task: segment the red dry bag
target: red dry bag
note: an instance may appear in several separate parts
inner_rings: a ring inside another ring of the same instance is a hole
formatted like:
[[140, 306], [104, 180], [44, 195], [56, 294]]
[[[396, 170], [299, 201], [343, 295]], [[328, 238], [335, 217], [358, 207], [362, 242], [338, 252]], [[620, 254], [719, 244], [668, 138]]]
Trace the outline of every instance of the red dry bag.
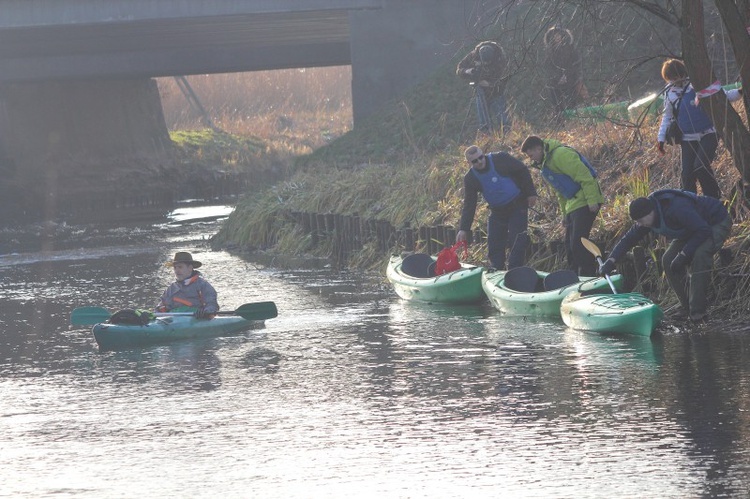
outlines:
[[459, 259], [458, 252], [463, 245], [464, 251], [464, 258], [467, 258], [468, 254], [467, 243], [464, 241], [460, 241], [453, 246], [442, 250], [438, 253], [435, 268], [435, 275], [441, 275], [455, 271], [460, 269], [461, 267]]

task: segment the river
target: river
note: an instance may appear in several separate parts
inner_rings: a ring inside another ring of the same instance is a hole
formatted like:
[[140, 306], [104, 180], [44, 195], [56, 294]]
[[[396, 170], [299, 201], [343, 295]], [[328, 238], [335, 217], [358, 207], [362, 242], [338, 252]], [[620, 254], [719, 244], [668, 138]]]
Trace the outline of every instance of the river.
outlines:
[[[406, 303], [395, 296], [381, 275], [337, 271], [322, 265], [290, 270], [251, 262], [226, 252], [209, 250], [208, 240], [230, 207], [214, 206], [107, 221], [73, 221], [51, 228], [27, 227], [25, 233], [45, 240], [0, 258], [3, 299], [0, 303], [0, 497], [430, 497], [745, 497], [750, 487], [750, 353], [746, 333], [701, 328], [690, 332], [667, 326], [651, 338], [605, 336], [568, 330], [561, 322], [502, 318], [488, 304], [453, 308]], [[227, 311], [247, 302], [274, 300], [280, 313], [262, 328], [234, 336], [117, 352], [99, 352], [88, 327], [70, 325], [70, 312], [78, 306], [97, 305], [111, 309], [151, 307], [173, 276], [163, 263], [179, 250], [192, 251]]]

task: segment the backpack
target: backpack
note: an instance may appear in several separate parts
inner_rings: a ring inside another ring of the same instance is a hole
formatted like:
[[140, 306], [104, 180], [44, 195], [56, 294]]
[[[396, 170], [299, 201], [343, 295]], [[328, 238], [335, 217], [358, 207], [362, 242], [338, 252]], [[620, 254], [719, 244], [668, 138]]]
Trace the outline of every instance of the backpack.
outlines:
[[463, 245], [464, 251], [464, 258], [468, 257], [468, 251], [467, 244], [465, 241], [461, 241], [450, 247], [446, 247], [438, 253], [435, 268], [435, 275], [441, 275], [459, 270], [461, 266], [457, 252]]
[[114, 324], [138, 325], [142, 326], [145, 325], [154, 320], [156, 316], [152, 312], [145, 310], [124, 309], [114, 313], [108, 320], [109, 323]]

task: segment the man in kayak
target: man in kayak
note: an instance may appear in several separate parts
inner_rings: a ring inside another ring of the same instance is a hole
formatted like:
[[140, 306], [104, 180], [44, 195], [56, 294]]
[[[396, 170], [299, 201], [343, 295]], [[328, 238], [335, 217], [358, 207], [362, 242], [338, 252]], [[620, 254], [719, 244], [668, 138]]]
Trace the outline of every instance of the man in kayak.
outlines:
[[534, 135], [526, 137], [520, 149], [533, 161], [533, 166], [540, 169], [542, 176], [555, 191], [563, 218], [562, 222], [565, 228], [565, 247], [568, 266], [580, 276], [594, 276], [597, 269], [595, 259], [580, 242], [582, 237], [588, 238], [597, 215], [604, 202], [604, 198], [594, 170], [589, 164], [587, 159], [574, 149], [552, 139], [543, 139]]
[[465, 158], [471, 167], [464, 177], [464, 198], [459, 230], [456, 238], [457, 242], [466, 241], [474, 219], [478, 198], [478, 193], [481, 192], [490, 209], [487, 231], [487, 244], [490, 263], [495, 269], [505, 269], [506, 257], [506, 248], [510, 250], [508, 256], [508, 270], [524, 265], [525, 254], [529, 239], [527, 232], [528, 220], [528, 208], [535, 206], [537, 195], [530, 173], [523, 163], [507, 153], [499, 152], [485, 154], [478, 146], [472, 145], [465, 150]]
[[167, 312], [180, 307], [191, 307], [196, 309], [195, 318], [209, 318], [219, 310], [217, 299], [217, 293], [210, 283], [205, 280], [197, 269], [202, 263], [193, 259], [191, 254], [187, 252], [177, 252], [172, 261], [167, 262], [166, 266], [172, 266], [177, 280], [165, 290], [156, 308], [156, 312]]
[[599, 271], [602, 275], [610, 273], [619, 259], [646, 235], [652, 232], [672, 240], [662, 258], [662, 265], [671, 288], [675, 291], [681, 306], [680, 316], [689, 316], [692, 321], [700, 321], [707, 316], [707, 293], [710, 282], [714, 255], [722, 246], [730, 232], [732, 221], [724, 205], [716, 198], [698, 195], [688, 191], [666, 189], [656, 191], [646, 198], [637, 198], [629, 204], [629, 216], [637, 222], [616, 244], [609, 257], [602, 265]]

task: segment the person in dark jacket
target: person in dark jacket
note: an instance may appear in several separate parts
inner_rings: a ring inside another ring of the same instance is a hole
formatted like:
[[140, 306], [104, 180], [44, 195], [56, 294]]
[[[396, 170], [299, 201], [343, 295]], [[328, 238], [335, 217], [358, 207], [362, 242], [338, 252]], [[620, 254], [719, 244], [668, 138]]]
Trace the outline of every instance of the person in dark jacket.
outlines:
[[652, 232], [672, 240], [662, 258], [662, 264], [669, 283], [679, 299], [683, 315], [688, 315], [693, 321], [700, 321], [707, 316], [707, 293], [711, 278], [714, 254], [719, 250], [730, 233], [732, 222], [724, 205], [717, 199], [681, 190], [665, 189], [656, 191], [646, 198], [637, 198], [629, 204], [629, 215], [636, 223], [616, 244], [609, 257], [600, 267], [600, 274], [607, 274], [614, 270], [615, 264], [629, 250], [646, 235]]
[[460, 61], [457, 67], [456, 74], [474, 86], [477, 117], [480, 130], [487, 133], [497, 131], [509, 131], [511, 124], [507, 111], [507, 105], [505, 97], [505, 91], [507, 80], [505, 73], [507, 62], [503, 49], [499, 44], [493, 41], [482, 41]]
[[543, 67], [547, 75], [547, 82], [546, 86], [554, 105], [557, 114], [561, 115], [564, 110], [575, 107], [588, 98], [588, 92], [583, 81], [582, 60], [581, 56], [573, 44], [573, 35], [569, 30], [559, 27], [552, 27], [544, 34], [544, 44], [546, 53]]
[[456, 238], [457, 242], [466, 241], [474, 219], [479, 193], [481, 192], [490, 209], [487, 232], [488, 257], [492, 266], [497, 269], [505, 269], [506, 259], [506, 251], [509, 247], [508, 262], [508, 270], [523, 265], [529, 240], [527, 232], [528, 222], [528, 208], [535, 206], [537, 195], [530, 173], [523, 163], [507, 153], [499, 152], [485, 154], [478, 146], [472, 145], [465, 150], [465, 158], [471, 167], [464, 177], [464, 198], [459, 230]]
[[217, 302], [217, 293], [210, 283], [203, 278], [200, 272], [195, 269], [203, 264], [193, 259], [191, 254], [187, 252], [177, 252], [172, 260], [165, 264], [173, 268], [176, 279], [163, 293], [155, 309], [158, 312], [168, 312], [179, 307], [188, 307], [196, 309], [195, 316], [199, 318], [209, 318], [219, 310], [219, 306]]

